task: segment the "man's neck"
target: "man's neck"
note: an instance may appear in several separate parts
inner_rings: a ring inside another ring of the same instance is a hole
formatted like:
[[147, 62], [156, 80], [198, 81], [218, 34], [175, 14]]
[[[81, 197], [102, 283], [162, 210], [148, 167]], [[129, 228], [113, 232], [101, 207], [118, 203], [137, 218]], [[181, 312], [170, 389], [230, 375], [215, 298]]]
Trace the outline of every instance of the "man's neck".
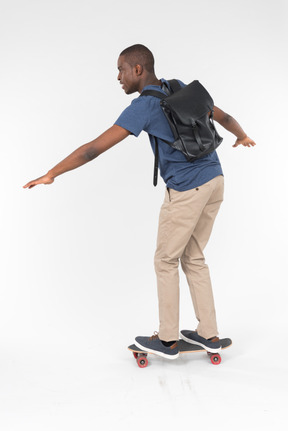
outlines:
[[154, 85], [161, 86], [162, 82], [153, 74], [154, 75], [149, 75], [143, 79], [139, 87], [139, 93], [141, 93], [144, 87], [148, 86], [149, 85]]

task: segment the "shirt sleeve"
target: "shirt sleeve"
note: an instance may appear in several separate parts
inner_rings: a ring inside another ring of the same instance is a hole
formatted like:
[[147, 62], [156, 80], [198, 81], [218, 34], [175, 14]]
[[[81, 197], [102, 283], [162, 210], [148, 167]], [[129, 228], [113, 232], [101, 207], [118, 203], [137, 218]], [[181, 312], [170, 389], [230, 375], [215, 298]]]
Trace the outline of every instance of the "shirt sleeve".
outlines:
[[138, 137], [142, 130], [146, 128], [150, 120], [150, 113], [149, 109], [147, 105], [147, 97], [140, 97], [134, 99], [130, 105], [123, 111], [114, 124], [115, 124], [127, 130], [132, 134]]

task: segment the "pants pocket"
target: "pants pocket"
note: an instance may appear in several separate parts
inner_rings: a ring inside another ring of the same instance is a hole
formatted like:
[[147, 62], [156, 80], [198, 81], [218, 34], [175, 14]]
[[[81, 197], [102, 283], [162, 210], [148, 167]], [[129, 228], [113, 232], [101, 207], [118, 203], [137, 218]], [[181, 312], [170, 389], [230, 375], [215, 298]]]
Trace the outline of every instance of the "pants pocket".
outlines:
[[169, 187], [166, 187], [167, 199], [170, 203], [171, 201], [171, 192]]

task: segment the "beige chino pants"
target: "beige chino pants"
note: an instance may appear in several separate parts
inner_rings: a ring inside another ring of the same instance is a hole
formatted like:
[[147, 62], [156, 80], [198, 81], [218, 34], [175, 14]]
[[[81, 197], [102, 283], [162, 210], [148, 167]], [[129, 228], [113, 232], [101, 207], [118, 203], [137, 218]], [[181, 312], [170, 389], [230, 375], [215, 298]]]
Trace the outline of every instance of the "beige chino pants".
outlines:
[[209, 270], [204, 258], [203, 251], [209, 239], [217, 213], [223, 200], [224, 184], [224, 177], [220, 175], [199, 187], [183, 192], [179, 192], [172, 189], [166, 189], [165, 199], [160, 211], [156, 253], [155, 254], [155, 269], [156, 273], [159, 305], [159, 317], [160, 321], [159, 338], [164, 341], [170, 341], [179, 339], [179, 259], [188, 282], [196, 317], [199, 323], [197, 329], [198, 334], [205, 338], [209, 338], [218, 335], [214, 302]]

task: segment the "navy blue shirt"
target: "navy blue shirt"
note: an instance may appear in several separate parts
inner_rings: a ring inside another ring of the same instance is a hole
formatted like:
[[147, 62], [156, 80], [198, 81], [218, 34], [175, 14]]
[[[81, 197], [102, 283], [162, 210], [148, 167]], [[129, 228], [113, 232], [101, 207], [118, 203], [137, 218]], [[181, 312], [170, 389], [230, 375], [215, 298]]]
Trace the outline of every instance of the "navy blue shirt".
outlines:
[[[187, 161], [185, 155], [178, 150], [174, 149], [162, 140], [174, 141], [173, 135], [168, 122], [160, 106], [160, 99], [152, 96], [139, 97], [133, 100], [129, 106], [125, 109], [116, 121], [115, 124], [127, 130], [137, 137], [143, 130], [148, 133], [153, 152], [155, 153], [155, 141], [153, 136], [158, 137], [159, 153], [159, 166], [160, 174], [164, 181], [167, 187], [180, 191], [185, 191], [199, 186], [211, 180], [215, 177], [223, 174], [219, 159], [215, 151], [199, 159], [192, 162]], [[142, 90], [154, 89], [163, 91], [160, 86], [148, 85]], [[166, 82], [168, 86], [167, 80], [161, 79], [162, 82]], [[183, 86], [185, 85], [179, 81]]]

